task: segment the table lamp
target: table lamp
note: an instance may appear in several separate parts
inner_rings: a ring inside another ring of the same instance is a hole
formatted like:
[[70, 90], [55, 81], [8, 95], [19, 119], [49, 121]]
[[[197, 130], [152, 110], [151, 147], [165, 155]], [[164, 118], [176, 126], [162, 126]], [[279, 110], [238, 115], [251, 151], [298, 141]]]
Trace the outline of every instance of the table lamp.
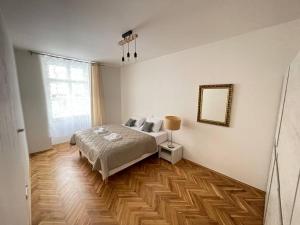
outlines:
[[165, 116], [165, 123], [164, 125], [166, 129], [171, 131], [171, 143], [168, 144], [169, 149], [170, 148], [174, 148], [175, 146], [173, 145], [172, 136], [172, 131], [177, 130], [181, 129], [180, 128], [181, 123], [181, 119], [179, 117], [173, 116]]

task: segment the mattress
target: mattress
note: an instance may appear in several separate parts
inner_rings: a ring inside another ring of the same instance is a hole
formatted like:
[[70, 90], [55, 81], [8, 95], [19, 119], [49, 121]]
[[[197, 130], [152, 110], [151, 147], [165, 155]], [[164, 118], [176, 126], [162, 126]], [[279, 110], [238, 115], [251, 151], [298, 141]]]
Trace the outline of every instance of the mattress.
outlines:
[[153, 132], [149, 132], [151, 133], [147, 132], [141, 131], [141, 128], [133, 127], [128, 127], [135, 130], [146, 134], [151, 136], [155, 138], [157, 145], [159, 145], [168, 140], [168, 133], [165, 131]]

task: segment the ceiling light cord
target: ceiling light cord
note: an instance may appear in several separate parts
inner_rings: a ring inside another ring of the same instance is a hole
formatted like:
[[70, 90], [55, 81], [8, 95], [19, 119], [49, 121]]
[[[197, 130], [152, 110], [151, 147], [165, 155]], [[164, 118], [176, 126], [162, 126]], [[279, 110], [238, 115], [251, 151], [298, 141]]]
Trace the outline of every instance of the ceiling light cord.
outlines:
[[122, 62], [125, 62], [124, 51], [124, 44], [122, 47]]
[[134, 54], [134, 58], [137, 59], [136, 45], [136, 39], [134, 39], [135, 50]]

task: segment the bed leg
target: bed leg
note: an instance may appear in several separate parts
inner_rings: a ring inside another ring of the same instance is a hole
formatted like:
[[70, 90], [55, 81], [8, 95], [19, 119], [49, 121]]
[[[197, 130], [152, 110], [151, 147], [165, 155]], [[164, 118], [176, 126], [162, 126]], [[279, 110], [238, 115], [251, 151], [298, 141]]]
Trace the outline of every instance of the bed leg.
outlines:
[[108, 176], [105, 180], [104, 178], [104, 181], [103, 181], [105, 185], [108, 184]]
[[82, 154], [80, 150], [79, 151], [79, 156], [81, 159], [82, 155]]

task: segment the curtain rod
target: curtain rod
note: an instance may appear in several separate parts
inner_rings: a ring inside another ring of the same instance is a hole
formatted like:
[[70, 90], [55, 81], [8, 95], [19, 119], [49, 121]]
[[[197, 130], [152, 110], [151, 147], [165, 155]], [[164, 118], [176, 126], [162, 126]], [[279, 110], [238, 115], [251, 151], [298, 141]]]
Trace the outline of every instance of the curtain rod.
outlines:
[[93, 64], [98, 62], [92, 61], [88, 61], [72, 58], [66, 57], [52, 54], [48, 53], [40, 52], [29, 50], [29, 52], [32, 56], [32, 54], [43, 55], [52, 57], [57, 58], [65, 59], [66, 60], [74, 61], [86, 63], [90, 63]]

